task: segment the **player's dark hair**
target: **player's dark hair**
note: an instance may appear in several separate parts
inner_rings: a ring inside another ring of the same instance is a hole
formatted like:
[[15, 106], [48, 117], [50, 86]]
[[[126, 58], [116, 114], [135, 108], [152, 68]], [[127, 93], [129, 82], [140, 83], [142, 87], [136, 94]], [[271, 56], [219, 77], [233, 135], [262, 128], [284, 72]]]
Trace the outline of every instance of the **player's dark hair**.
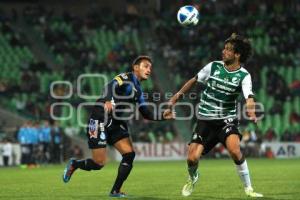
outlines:
[[132, 64], [132, 66], [131, 70], [134, 71], [134, 65], [139, 65], [142, 61], [143, 60], [148, 60], [152, 65], [152, 61], [151, 57], [144, 55], [140, 55], [142, 56], [137, 56], [139, 57], [135, 58]]
[[229, 38], [225, 40], [225, 44], [230, 43], [234, 46], [233, 47], [234, 52], [240, 54], [240, 61], [241, 63], [245, 63], [249, 58], [251, 56], [252, 50], [250, 42], [248, 39], [242, 36], [235, 34], [234, 32]]

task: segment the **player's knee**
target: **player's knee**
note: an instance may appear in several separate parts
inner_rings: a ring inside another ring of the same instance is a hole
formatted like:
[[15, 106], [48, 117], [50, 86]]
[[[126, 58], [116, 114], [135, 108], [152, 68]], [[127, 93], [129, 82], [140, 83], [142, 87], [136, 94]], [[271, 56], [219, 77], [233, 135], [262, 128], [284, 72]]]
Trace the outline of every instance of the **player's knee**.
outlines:
[[104, 159], [100, 157], [95, 157], [97, 158], [93, 158], [93, 161], [97, 164], [101, 166], [104, 166], [105, 164], [105, 159]]
[[196, 152], [197, 151], [190, 151], [187, 158], [187, 162], [190, 163], [197, 163], [200, 157]]
[[241, 152], [239, 148], [234, 148], [236, 149], [229, 149], [231, 150], [228, 149], [229, 152], [231, 156], [234, 160], [239, 160], [242, 156]]
[[194, 155], [188, 155], [187, 161], [188, 165], [193, 165], [197, 164], [198, 160], [199, 160], [198, 156]]
[[124, 163], [129, 164], [127, 165], [132, 165], [135, 157], [135, 152], [134, 151], [132, 152], [126, 153], [121, 156], [123, 157], [121, 162]]

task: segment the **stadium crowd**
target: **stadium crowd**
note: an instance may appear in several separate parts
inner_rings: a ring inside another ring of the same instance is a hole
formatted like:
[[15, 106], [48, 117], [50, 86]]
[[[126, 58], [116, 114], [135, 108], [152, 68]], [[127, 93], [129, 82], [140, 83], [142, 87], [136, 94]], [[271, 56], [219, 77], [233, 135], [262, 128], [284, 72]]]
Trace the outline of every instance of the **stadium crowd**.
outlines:
[[[52, 98], [49, 90], [49, 86], [52, 81], [59, 80], [66, 80], [71, 82], [75, 89], [77, 77], [83, 73], [99, 73], [99, 71], [110, 79], [117, 74], [128, 70], [134, 57], [138, 54], [139, 43], [136, 38], [126, 38], [128, 34], [134, 32], [142, 23], [137, 21], [138, 17], [124, 14], [122, 17], [109, 15], [109, 20], [103, 18], [98, 14], [98, 10], [93, 10], [85, 16], [81, 17], [71, 14], [66, 11], [60, 15], [41, 6], [26, 7], [22, 15], [26, 21], [27, 25], [35, 29], [38, 33], [42, 35], [42, 39], [48, 46], [55, 57], [57, 66], [48, 67], [44, 62], [32, 62], [27, 65], [25, 69], [21, 69], [21, 82], [30, 84], [23, 84], [13, 83], [3, 94], [6, 98], [10, 97], [14, 100], [8, 102], [10, 106], [18, 112], [40, 119], [45, 119], [49, 118], [50, 107], [53, 102], [61, 102], [61, 100]], [[170, 141], [174, 136], [174, 132], [171, 127], [161, 129], [153, 125], [148, 128], [142, 127], [141, 131], [134, 128], [138, 132], [147, 133], [149, 137], [137, 134], [133, 138], [140, 141], [150, 141], [159, 140]], [[112, 41], [114, 44], [108, 47], [96, 45], [97, 33], [98, 30], [103, 30], [104, 34], [108, 34], [108, 37], [120, 37], [120, 40]], [[152, 92], [159, 92], [158, 86], [153, 84], [151, 80], [148, 82], [144, 91], [149, 94], [149, 101], [152, 101]], [[75, 107], [86, 100], [78, 97], [75, 90], [75, 95], [67, 100]], [[55, 88], [54, 94], [62, 96], [69, 91], [59, 88]], [[92, 94], [91, 84], [84, 87], [86, 93]], [[164, 137], [161, 130], [166, 130], [168, 136]], [[70, 124], [77, 127], [76, 119]], [[59, 116], [63, 114], [60, 109], [56, 114]], [[84, 130], [82, 127], [79, 132], [84, 136]], [[37, 91], [39, 92], [29, 94], [29, 91]], [[4, 20], [11, 23], [9, 17]], [[68, 123], [63, 123], [62, 126], [71, 125]], [[100, 88], [94, 95], [99, 95]], [[153, 127], [160, 132], [153, 132]], [[112, 32], [117, 32], [117, 35], [112, 35]], [[108, 49], [103, 53], [103, 47]]]

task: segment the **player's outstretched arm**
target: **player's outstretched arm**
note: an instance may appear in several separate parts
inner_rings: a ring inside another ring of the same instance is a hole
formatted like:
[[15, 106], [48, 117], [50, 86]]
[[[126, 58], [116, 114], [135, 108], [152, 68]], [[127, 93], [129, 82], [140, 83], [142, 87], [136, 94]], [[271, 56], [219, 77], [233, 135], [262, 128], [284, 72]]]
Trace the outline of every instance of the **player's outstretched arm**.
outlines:
[[149, 106], [144, 105], [140, 105], [139, 108], [139, 110], [143, 117], [146, 119], [154, 121], [168, 120], [175, 119], [176, 115], [176, 114], [173, 110], [169, 109], [166, 109], [163, 113], [159, 113], [154, 111], [152, 111], [147, 107]]
[[250, 119], [251, 120], [256, 123], [257, 122], [257, 118], [255, 112], [255, 103], [254, 98], [247, 98], [246, 101], [246, 107], [247, 113]]
[[175, 119], [175, 112], [169, 109], [168, 109], [163, 112], [162, 113], [157, 111], [155, 108], [146, 105], [148, 104], [146, 103], [142, 92], [141, 92], [139, 97], [138, 100], [139, 106], [139, 110], [142, 115], [144, 118], [149, 120], [156, 121], [166, 120]]
[[169, 101], [169, 105], [171, 106], [175, 105], [178, 99], [183, 95], [190, 90], [197, 81], [196, 77], [193, 77], [193, 78], [186, 82], [180, 90], [172, 97], [171, 98]]

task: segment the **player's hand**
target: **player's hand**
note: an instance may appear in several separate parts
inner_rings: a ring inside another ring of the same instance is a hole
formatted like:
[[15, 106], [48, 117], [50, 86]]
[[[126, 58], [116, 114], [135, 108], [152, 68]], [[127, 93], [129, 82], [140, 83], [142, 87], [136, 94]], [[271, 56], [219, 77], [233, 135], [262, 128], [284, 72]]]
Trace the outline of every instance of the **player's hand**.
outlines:
[[163, 114], [163, 118], [168, 120], [173, 119], [177, 118], [176, 117], [176, 112], [175, 111], [171, 109], [166, 109], [168, 110], [165, 110]]
[[104, 105], [104, 108], [105, 112], [111, 113], [114, 107], [114, 104], [110, 101], [106, 101]]
[[255, 123], [257, 123], [258, 120], [255, 114], [251, 114], [253, 115], [249, 115], [249, 119]]
[[249, 119], [255, 123], [257, 123], [258, 120], [255, 113], [255, 102], [253, 98], [249, 98], [247, 99], [246, 100], [246, 106], [247, 110], [246, 111], [249, 117]]

